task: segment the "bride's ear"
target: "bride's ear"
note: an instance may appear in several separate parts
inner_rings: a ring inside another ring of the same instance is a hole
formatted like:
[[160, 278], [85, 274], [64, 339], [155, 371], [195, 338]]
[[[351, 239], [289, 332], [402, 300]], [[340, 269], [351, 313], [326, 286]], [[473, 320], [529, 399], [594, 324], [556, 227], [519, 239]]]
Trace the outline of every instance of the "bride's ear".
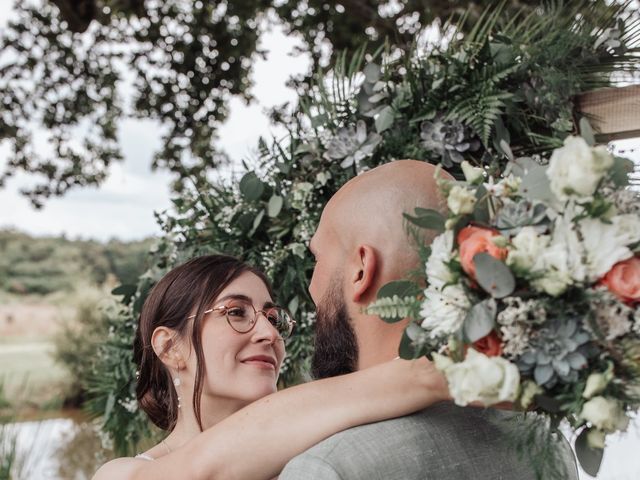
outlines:
[[177, 341], [177, 333], [168, 327], [160, 326], [155, 329], [151, 338], [151, 344], [155, 353], [162, 362], [168, 367], [177, 370], [184, 368], [184, 360]]
[[373, 294], [372, 290], [376, 284], [376, 280], [378, 265], [378, 260], [376, 251], [370, 245], [359, 245], [357, 251], [356, 268], [350, 280], [352, 293], [352, 300], [357, 303], [362, 302]]

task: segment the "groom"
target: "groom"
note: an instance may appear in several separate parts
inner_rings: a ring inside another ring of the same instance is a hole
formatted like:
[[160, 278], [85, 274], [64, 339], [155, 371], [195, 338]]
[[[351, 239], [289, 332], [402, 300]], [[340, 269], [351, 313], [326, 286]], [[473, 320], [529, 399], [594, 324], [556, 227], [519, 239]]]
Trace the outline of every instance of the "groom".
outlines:
[[[423, 162], [404, 160], [383, 165], [353, 179], [340, 189], [325, 207], [317, 230], [310, 245], [316, 264], [309, 290], [317, 308], [315, 351], [312, 363], [312, 373], [317, 378], [341, 375], [395, 358], [406, 321], [390, 324], [365, 313], [365, 307], [375, 299], [378, 289], [389, 281], [402, 278], [420, 266], [415, 246], [408, 243], [402, 212], [412, 213], [415, 207], [433, 208], [445, 213], [445, 203], [439, 196], [434, 176], [435, 166]], [[508, 435], [513, 432], [513, 424], [505, 421], [512, 413], [494, 409], [462, 408], [449, 403], [442, 403], [413, 415], [358, 427], [334, 435], [290, 461], [279, 476], [280, 480], [309, 479], [375, 480], [474, 479], [534, 479], [535, 475], [527, 462], [520, 460], [509, 445]], [[567, 447], [562, 453], [570, 479], [577, 479], [575, 460]], [[429, 243], [433, 238], [433, 233], [420, 240]]]

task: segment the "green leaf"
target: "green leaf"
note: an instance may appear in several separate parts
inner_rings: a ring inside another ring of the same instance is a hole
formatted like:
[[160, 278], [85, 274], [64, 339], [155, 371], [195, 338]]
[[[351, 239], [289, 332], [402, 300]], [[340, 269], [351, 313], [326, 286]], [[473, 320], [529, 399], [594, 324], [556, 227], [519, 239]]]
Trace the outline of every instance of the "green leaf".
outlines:
[[399, 350], [399, 356], [403, 359], [409, 360], [417, 358], [425, 353], [416, 345], [415, 341], [424, 331], [423, 329], [414, 323], [410, 323], [405, 330], [401, 339]]
[[379, 298], [365, 308], [366, 315], [375, 315], [387, 323], [396, 323], [410, 316], [412, 308], [416, 300], [414, 296], [400, 297], [397, 294], [392, 297], [387, 297]]
[[589, 146], [594, 146], [596, 142], [595, 141], [595, 136], [591, 126], [589, 122], [586, 117], [582, 117], [579, 122], [579, 126], [580, 134]]
[[252, 228], [248, 234], [249, 238], [250, 237], [256, 232], [262, 221], [266, 213], [264, 209], [258, 213], [254, 219], [252, 226]]
[[494, 298], [502, 298], [512, 293], [515, 288], [515, 279], [509, 268], [501, 261], [493, 257], [487, 253], [482, 252], [475, 255], [473, 259], [476, 269], [476, 280], [481, 287]]
[[575, 444], [576, 456], [583, 470], [591, 476], [596, 477], [598, 473], [602, 460], [604, 450], [590, 447], [587, 440], [587, 436], [590, 429], [584, 428], [577, 438]]
[[395, 112], [391, 106], [387, 106], [381, 110], [375, 120], [376, 132], [380, 133], [388, 129], [393, 123], [395, 119]]
[[299, 299], [297, 295], [295, 295], [288, 304], [288, 310], [294, 315], [296, 314], [299, 306]]
[[520, 186], [519, 193], [530, 200], [551, 201], [554, 197], [550, 187], [550, 182], [546, 174], [547, 170], [546, 166], [531, 167], [523, 178]]
[[415, 217], [405, 213], [403, 214], [406, 219], [415, 225], [424, 228], [434, 230], [441, 232], [445, 231], [445, 217], [436, 210], [426, 209], [417, 207], [419, 208], [415, 208]]
[[489, 298], [476, 304], [473, 307], [468, 313], [464, 321], [464, 332], [469, 341], [473, 343], [489, 334], [492, 330], [495, 324], [495, 320], [497, 311], [497, 306], [496, 302], [493, 298]]
[[417, 296], [421, 291], [420, 287], [414, 283], [407, 280], [395, 280], [384, 285], [377, 291], [377, 299], [388, 297], [389, 298], [397, 295], [398, 297]]
[[481, 224], [488, 224], [491, 218], [489, 208], [489, 200], [487, 196], [487, 191], [484, 185], [480, 185], [476, 190], [476, 204], [475, 204], [472, 216], [475, 221]]
[[245, 198], [249, 201], [254, 201], [259, 199], [264, 191], [264, 184], [257, 176], [254, 172], [247, 172], [242, 178], [239, 185], [240, 191]]
[[363, 71], [366, 81], [370, 83], [375, 83], [380, 79], [381, 73], [381, 67], [374, 63], [370, 63], [365, 66]]
[[268, 209], [267, 207], [268, 216], [273, 218], [278, 216], [282, 208], [283, 204], [283, 197], [277, 195], [273, 195], [270, 199], [268, 203]]
[[634, 162], [626, 158], [615, 156], [614, 159], [614, 164], [610, 171], [610, 176], [614, 183], [619, 187], [626, 187], [629, 183], [629, 174], [633, 172], [634, 166]]

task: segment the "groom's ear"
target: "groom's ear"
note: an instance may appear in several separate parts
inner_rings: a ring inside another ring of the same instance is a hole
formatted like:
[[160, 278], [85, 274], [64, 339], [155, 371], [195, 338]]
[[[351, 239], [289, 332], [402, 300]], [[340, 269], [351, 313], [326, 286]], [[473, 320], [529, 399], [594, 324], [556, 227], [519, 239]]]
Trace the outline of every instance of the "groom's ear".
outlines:
[[356, 267], [350, 280], [352, 293], [352, 300], [355, 302], [361, 302], [371, 295], [371, 290], [376, 284], [375, 280], [377, 275], [378, 260], [376, 251], [370, 245], [360, 245], [357, 250]]

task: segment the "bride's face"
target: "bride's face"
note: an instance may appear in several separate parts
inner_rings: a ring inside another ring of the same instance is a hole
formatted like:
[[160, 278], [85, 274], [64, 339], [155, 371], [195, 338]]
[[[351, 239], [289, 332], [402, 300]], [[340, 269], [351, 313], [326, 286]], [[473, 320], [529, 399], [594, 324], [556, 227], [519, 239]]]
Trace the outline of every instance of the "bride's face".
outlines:
[[[263, 314], [258, 313], [256, 323], [248, 333], [239, 333], [230, 326], [224, 311], [214, 310], [203, 319], [202, 342], [205, 364], [205, 379], [203, 387], [203, 399], [235, 400], [241, 403], [249, 403], [276, 391], [277, 378], [285, 353], [283, 341], [274, 327]], [[245, 272], [227, 286], [213, 303], [210, 308], [224, 306], [228, 308], [249, 307], [244, 310], [250, 315], [254, 315], [254, 310], [264, 310], [273, 305], [272, 299], [265, 285], [259, 277], [249, 272]], [[239, 310], [228, 310], [232, 322]]]

